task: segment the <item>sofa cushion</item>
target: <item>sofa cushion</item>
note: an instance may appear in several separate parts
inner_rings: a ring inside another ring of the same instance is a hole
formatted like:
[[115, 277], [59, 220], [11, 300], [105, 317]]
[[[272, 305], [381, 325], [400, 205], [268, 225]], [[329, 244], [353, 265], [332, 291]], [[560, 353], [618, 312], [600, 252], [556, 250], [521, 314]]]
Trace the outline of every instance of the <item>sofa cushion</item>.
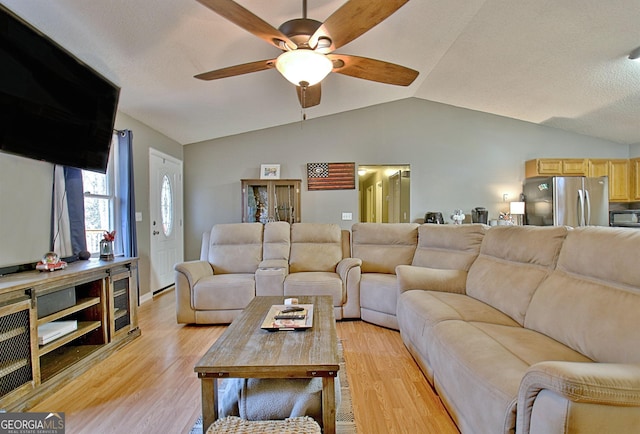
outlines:
[[402, 294], [402, 310], [397, 313], [404, 318], [403, 321], [419, 321], [417, 317], [422, 317], [423, 328], [433, 328], [437, 323], [447, 320], [458, 320], [480, 322], [516, 327], [520, 325], [506, 314], [480, 301], [462, 294], [449, 293], [445, 292], [413, 290]]
[[208, 276], [201, 279], [194, 285], [192, 292], [192, 308], [196, 310], [217, 310], [244, 309], [255, 296], [255, 283], [254, 274], [222, 274]]
[[417, 243], [419, 225], [414, 223], [357, 223], [352, 226], [352, 256], [362, 260], [362, 273], [381, 273], [394, 274], [396, 265], [407, 265], [411, 264]]
[[397, 294], [397, 287], [396, 276], [390, 274], [374, 273], [361, 274], [360, 287], [360, 302], [361, 308], [367, 309], [394, 315], [396, 314]]
[[453, 320], [440, 322], [434, 327], [433, 339], [427, 350], [430, 354], [435, 374], [434, 383], [437, 390], [451, 414], [456, 415], [456, 422], [462, 432], [485, 433], [490, 434], [514, 432], [516, 420], [516, 405], [520, 381], [529, 367], [538, 362], [546, 360], [558, 360], [582, 362], [588, 362], [589, 359], [546, 336], [526, 328], [479, 322], [470, 322]]
[[418, 244], [411, 265], [441, 269], [454, 269], [467, 271], [478, 255], [487, 226], [479, 224], [463, 225], [449, 225], [423, 224], [418, 229]]
[[257, 269], [262, 259], [263, 224], [259, 223], [232, 223], [230, 224], [218, 224], [214, 225], [211, 231], [209, 239], [209, 248], [207, 261], [212, 264], [215, 274], [244, 273], [254, 273]]
[[315, 296], [328, 295], [332, 297], [334, 306], [341, 306], [346, 300], [346, 294], [343, 283], [340, 277], [337, 273], [327, 272], [301, 272], [287, 275], [284, 284], [284, 295], [287, 296], [315, 295]]
[[410, 290], [403, 293], [399, 296], [397, 308], [397, 320], [405, 342], [409, 342], [418, 352], [426, 375], [432, 382], [433, 372], [428, 348], [433, 338], [433, 328], [442, 321], [455, 320], [485, 322], [508, 326], [519, 326], [512, 318], [496, 309], [474, 298], [462, 294], [434, 291]]
[[467, 281], [467, 294], [500, 310], [522, 325], [532, 296], [538, 286], [548, 277], [555, 267], [562, 244], [568, 231], [567, 227], [505, 226], [498, 226], [488, 230], [482, 241], [480, 254], [469, 270]]
[[281, 260], [288, 261], [289, 259], [290, 247], [290, 223], [281, 221], [279, 222], [268, 222], [264, 225], [263, 244], [263, 260]]
[[464, 270], [429, 268], [420, 266], [398, 265], [396, 269], [398, 291], [401, 293], [409, 290], [418, 289], [448, 292], [464, 294], [466, 290], [466, 284], [468, 272]]
[[340, 227], [335, 224], [295, 223], [291, 226], [291, 246], [289, 264], [291, 273], [315, 271], [328, 272], [335, 272], [337, 264], [342, 260], [342, 232]]
[[549, 336], [599, 362], [640, 363], [640, 268], [637, 263], [640, 256], [640, 232], [635, 229], [586, 227], [570, 231], [563, 246], [556, 270], [536, 291], [526, 316], [525, 325]]

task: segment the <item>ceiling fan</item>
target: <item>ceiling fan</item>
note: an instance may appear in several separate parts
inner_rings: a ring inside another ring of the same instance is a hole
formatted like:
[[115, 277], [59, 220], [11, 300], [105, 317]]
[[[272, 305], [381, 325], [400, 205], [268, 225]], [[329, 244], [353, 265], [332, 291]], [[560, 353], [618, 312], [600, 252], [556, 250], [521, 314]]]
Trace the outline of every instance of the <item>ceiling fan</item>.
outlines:
[[388, 62], [357, 56], [332, 53], [337, 49], [360, 36], [390, 16], [410, 0], [349, 0], [329, 17], [324, 23], [307, 18], [307, 1], [303, 0], [303, 17], [285, 22], [277, 29], [272, 26], [239, 4], [231, 0], [196, 0], [202, 4], [235, 24], [283, 51], [277, 58], [262, 60], [215, 70], [195, 75], [196, 79], [213, 80], [276, 68], [284, 77], [295, 85], [300, 103], [303, 108], [311, 107], [319, 104], [321, 95], [321, 81], [331, 71], [357, 78], [394, 85], [407, 86], [411, 84], [419, 73], [412, 69]]

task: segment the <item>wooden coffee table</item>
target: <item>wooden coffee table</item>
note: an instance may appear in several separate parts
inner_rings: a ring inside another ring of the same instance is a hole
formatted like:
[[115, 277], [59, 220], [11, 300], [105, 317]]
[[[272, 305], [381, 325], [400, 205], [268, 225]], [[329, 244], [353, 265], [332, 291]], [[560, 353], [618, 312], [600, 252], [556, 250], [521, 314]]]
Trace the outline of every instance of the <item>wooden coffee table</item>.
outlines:
[[195, 365], [194, 369], [201, 381], [203, 424], [203, 432], [218, 418], [217, 392], [218, 384], [217, 379], [230, 377], [247, 378], [306, 378], [323, 377], [322, 396], [323, 432], [333, 434], [335, 430], [336, 409], [334, 380], [339, 369], [337, 349], [337, 334], [331, 296], [297, 296], [300, 304], [314, 304], [313, 326], [305, 331], [281, 331], [271, 332], [261, 329], [262, 322], [270, 307], [275, 304], [283, 304], [285, 297], [257, 296], [253, 300]]

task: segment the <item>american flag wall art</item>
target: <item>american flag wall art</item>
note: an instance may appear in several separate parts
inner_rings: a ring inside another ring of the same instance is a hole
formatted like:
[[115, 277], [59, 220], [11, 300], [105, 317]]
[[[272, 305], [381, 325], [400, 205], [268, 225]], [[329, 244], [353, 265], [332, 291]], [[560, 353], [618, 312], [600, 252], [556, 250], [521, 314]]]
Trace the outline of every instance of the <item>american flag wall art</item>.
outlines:
[[350, 189], [355, 189], [355, 163], [307, 163], [308, 190], [327, 190]]

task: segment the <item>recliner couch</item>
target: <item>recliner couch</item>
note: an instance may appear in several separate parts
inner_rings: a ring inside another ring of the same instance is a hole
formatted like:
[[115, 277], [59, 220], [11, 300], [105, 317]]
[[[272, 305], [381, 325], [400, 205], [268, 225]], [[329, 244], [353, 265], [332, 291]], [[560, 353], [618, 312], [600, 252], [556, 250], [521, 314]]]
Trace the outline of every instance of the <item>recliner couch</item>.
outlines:
[[[352, 252], [349, 256], [348, 232], [331, 225], [302, 224], [298, 227], [268, 223], [232, 240], [234, 231], [243, 231], [246, 226], [229, 226], [203, 236], [203, 254], [201, 260], [176, 265], [176, 293], [179, 322], [230, 322], [254, 295], [331, 293], [338, 318], [357, 318], [398, 330], [404, 342], [462, 433], [564, 434], [569, 433], [635, 433], [640, 431], [640, 231], [624, 228], [587, 228], [470, 225], [354, 224]], [[217, 296], [224, 286], [217, 287], [216, 273], [243, 280], [239, 287], [255, 285], [255, 292], [240, 290], [233, 302]], [[236, 269], [217, 255], [224, 252], [246, 262]], [[255, 246], [259, 231], [262, 237], [261, 259]], [[338, 237], [342, 246], [342, 259], [338, 259]], [[333, 258], [313, 258], [315, 252]], [[212, 294], [201, 294], [210, 286]]]
[[[564, 227], [500, 226], [487, 230], [482, 238], [479, 253], [467, 271], [441, 269], [436, 262], [425, 261], [419, 266], [398, 266], [397, 271], [399, 293], [397, 315], [402, 339], [433, 386], [462, 433], [583, 434], [640, 432], [640, 269], [637, 264], [640, 251], [640, 231], [591, 227], [572, 229]], [[433, 237], [446, 236], [445, 231], [433, 225], [424, 229]], [[469, 246], [478, 242], [476, 237], [469, 237]]]
[[176, 317], [179, 323], [196, 324], [228, 324], [244, 309], [255, 296], [268, 295], [296, 296], [301, 295], [332, 295], [336, 320], [347, 317], [359, 318], [360, 314], [358, 294], [361, 260], [350, 257], [350, 233], [334, 224], [269, 222], [264, 225], [260, 223], [234, 223], [214, 225], [210, 232], [203, 233], [200, 260], [175, 264]]

